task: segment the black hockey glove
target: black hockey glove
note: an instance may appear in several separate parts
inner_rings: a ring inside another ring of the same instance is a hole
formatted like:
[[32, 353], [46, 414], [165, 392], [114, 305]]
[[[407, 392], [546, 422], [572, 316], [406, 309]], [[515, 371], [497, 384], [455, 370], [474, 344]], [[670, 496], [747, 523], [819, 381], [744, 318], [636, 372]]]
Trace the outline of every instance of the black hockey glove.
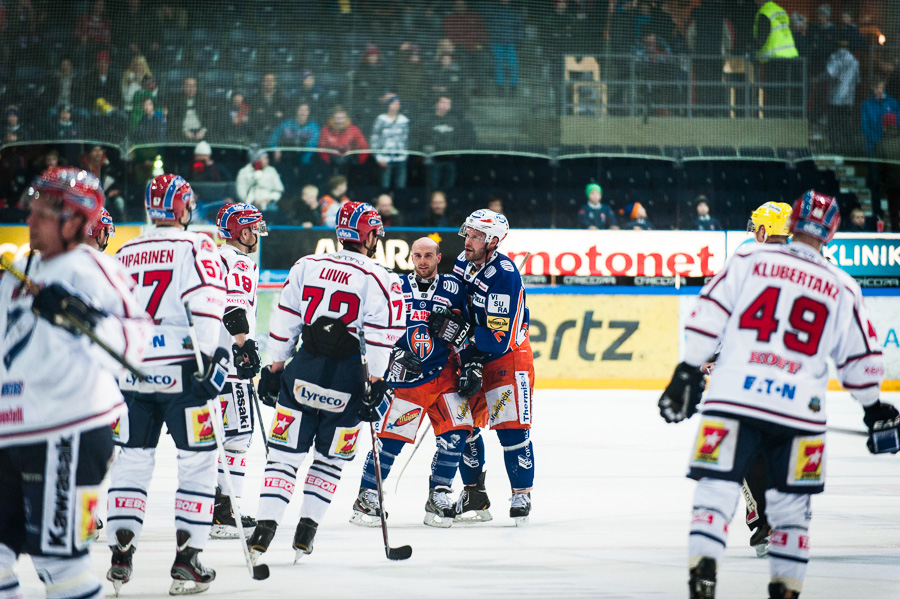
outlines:
[[228, 353], [225, 348], [219, 347], [215, 351], [211, 360], [204, 359], [205, 371], [202, 375], [196, 373], [190, 377], [190, 383], [191, 393], [196, 397], [205, 401], [212, 399], [219, 395], [225, 383], [229, 364]]
[[281, 378], [282, 372], [272, 372], [270, 364], [261, 370], [260, 377], [257, 389], [260, 400], [264, 405], [275, 408], [281, 387]]
[[92, 331], [102, 317], [108, 316], [106, 312], [89, 305], [65, 286], [58, 283], [53, 283], [41, 289], [33, 298], [32, 310], [38, 316], [45, 319], [54, 325], [62, 328], [75, 335], [81, 334], [75, 323], [79, 323]]
[[672, 379], [659, 399], [658, 404], [660, 414], [667, 423], [676, 423], [692, 416], [696, 411], [706, 385], [706, 381], [700, 368], [691, 366], [683, 362], [676, 367]]
[[385, 380], [379, 379], [371, 384], [369, 388], [368, 393], [363, 396], [358, 412], [358, 416], [362, 422], [377, 422], [386, 412], [394, 396], [394, 391]]
[[398, 383], [411, 383], [422, 377], [422, 365], [418, 357], [414, 354], [399, 347], [394, 346], [391, 351], [391, 355], [387, 370], [387, 374], [385, 378], [391, 382]]
[[481, 389], [483, 376], [483, 366], [480, 359], [472, 359], [462, 367], [460, 374], [458, 386], [458, 392], [461, 397], [468, 399], [474, 396]]
[[256, 342], [251, 339], [246, 339], [243, 346], [232, 345], [233, 360], [238, 378], [246, 380], [254, 378], [260, 371], [261, 361]]
[[900, 437], [898, 437], [898, 429], [900, 429], [900, 412], [891, 404], [876, 401], [873, 405], [865, 408], [864, 422], [868, 429], [867, 449], [873, 454], [888, 453], [897, 453], [900, 449]]
[[471, 326], [463, 317], [452, 313], [442, 306], [435, 306], [430, 315], [428, 321], [428, 326], [431, 333], [434, 337], [457, 347], [461, 347], [467, 339]]

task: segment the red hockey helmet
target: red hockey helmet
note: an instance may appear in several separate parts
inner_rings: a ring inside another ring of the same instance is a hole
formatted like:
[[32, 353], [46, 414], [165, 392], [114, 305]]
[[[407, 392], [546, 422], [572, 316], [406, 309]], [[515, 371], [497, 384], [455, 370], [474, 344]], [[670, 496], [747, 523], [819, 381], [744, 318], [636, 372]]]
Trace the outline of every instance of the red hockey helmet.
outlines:
[[790, 233], [803, 233], [827, 243], [832, 239], [840, 224], [840, 214], [838, 205], [834, 197], [821, 194], [813, 190], [809, 190], [795, 201], [790, 222]]
[[99, 219], [94, 225], [90, 227], [87, 233], [92, 238], [97, 239], [102, 231], [106, 230], [110, 239], [115, 237], [115, 226], [110, 214], [107, 209], [103, 208], [102, 207]]
[[267, 228], [262, 214], [255, 206], [244, 203], [225, 204], [219, 211], [216, 218], [216, 225], [221, 236], [226, 239], [239, 239], [241, 230], [249, 228], [258, 235], [267, 236]]
[[186, 208], [192, 211], [195, 207], [194, 195], [189, 183], [179, 176], [172, 174], [164, 174], [156, 177], [147, 185], [145, 196], [145, 204], [150, 220], [175, 221], [180, 221]]
[[84, 232], [90, 231], [93, 224], [97, 222], [105, 201], [105, 196], [98, 178], [89, 172], [79, 169], [68, 167], [52, 167], [43, 172], [40, 176], [36, 178], [27, 192], [30, 200], [41, 196], [41, 195], [55, 197], [61, 202], [62, 218], [67, 219], [76, 214], [81, 214], [85, 216]]
[[380, 215], [373, 206], [367, 203], [355, 202], [347, 202], [341, 206], [337, 216], [336, 231], [338, 240], [345, 241], [364, 242], [370, 231], [375, 230], [379, 237], [384, 237], [384, 229], [382, 220]]

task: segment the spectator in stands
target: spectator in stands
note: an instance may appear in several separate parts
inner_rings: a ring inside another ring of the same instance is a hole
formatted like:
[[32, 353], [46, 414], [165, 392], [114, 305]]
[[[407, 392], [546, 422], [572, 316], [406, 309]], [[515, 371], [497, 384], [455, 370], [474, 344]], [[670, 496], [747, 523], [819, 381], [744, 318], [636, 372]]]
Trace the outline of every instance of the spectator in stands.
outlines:
[[[670, 92], [671, 84], [674, 79], [674, 70], [670, 64], [671, 52], [665, 40], [657, 35], [652, 29], [646, 28], [643, 33], [640, 42], [632, 47], [632, 54], [636, 57], [635, 66], [637, 78], [645, 84], [640, 86], [639, 90], [644, 91], [643, 97], [637, 100], [642, 104], [646, 104], [649, 109], [649, 104], [669, 104], [672, 98]], [[668, 115], [668, 109], [664, 108], [659, 110], [660, 115]]]
[[381, 170], [380, 182], [382, 189], [405, 189], [407, 180], [407, 153], [409, 141], [410, 120], [400, 112], [401, 103], [399, 97], [391, 94], [384, 102], [386, 110], [376, 118], [371, 137], [371, 148], [376, 151], [375, 158]]
[[143, 102], [142, 109], [142, 115], [138, 123], [135, 133], [135, 142], [140, 144], [153, 143], [164, 143], [166, 135], [166, 120], [162, 113], [156, 110], [153, 97], [146, 97]]
[[[118, 46], [123, 46], [127, 43], [128, 50], [133, 54], [156, 57], [159, 47], [159, 37], [156, 32], [169, 30], [163, 24], [158, 22], [150, 6], [140, 0], [127, 0], [126, 6], [114, 15], [113, 30], [113, 38]], [[160, 28], [148, 27], [147, 23], [157, 22]]]
[[844, 4], [841, 13], [841, 22], [836, 31], [836, 37], [839, 43], [846, 43], [849, 50], [854, 52], [865, 48], [865, 41], [857, 26], [853, 21], [853, 13], [850, 4]]
[[52, 148], [43, 155], [38, 158], [35, 162], [35, 173], [38, 174], [42, 173], [47, 169], [66, 165], [61, 160], [59, 151], [54, 148]]
[[[888, 202], [888, 217], [892, 232], [900, 232], [900, 168], [893, 165], [885, 165], [880, 176], [885, 196]], [[900, 128], [898, 128], [898, 115], [893, 113], [887, 113], [883, 119], [884, 134], [876, 149], [876, 155], [884, 160], [900, 161]]]
[[72, 106], [67, 104], [62, 104], [57, 107], [57, 119], [52, 131], [52, 138], [63, 141], [75, 141], [83, 136], [80, 129], [73, 120], [73, 113]]
[[456, 226], [457, 222], [456, 216], [451, 214], [447, 211], [448, 206], [445, 193], [439, 190], [435, 190], [431, 196], [428, 212], [422, 221], [420, 226], [429, 227], [451, 227]]
[[85, 109], [91, 113], [91, 128], [96, 136], [105, 133], [110, 137], [116, 134], [121, 135], [123, 127], [123, 113], [118, 109], [122, 107], [121, 98], [121, 91], [118, 78], [110, 70], [110, 59], [109, 52], [105, 50], [97, 53], [92, 71], [76, 89], [75, 105]]
[[27, 129], [20, 121], [20, 112], [18, 106], [14, 105], [7, 106], [5, 115], [6, 119], [3, 137], [3, 143], [11, 143], [19, 141], [25, 141], [29, 139], [29, 135]]
[[810, 81], [810, 120], [814, 122], [820, 121], [825, 115], [828, 91], [828, 81], [825, 71], [826, 64], [829, 56], [833, 53], [836, 46], [836, 27], [830, 22], [831, 10], [829, 4], [821, 4], [816, 12], [815, 22], [811, 23], [806, 30], [806, 54], [802, 52], [799, 44], [797, 47], [800, 54], [808, 59], [808, 74]]
[[327, 90], [316, 83], [316, 78], [312, 70], [307, 70], [302, 73], [302, 86], [298, 93], [298, 104], [307, 104], [310, 111], [310, 118], [317, 122], [325, 116], [325, 108], [324, 104], [327, 97]]
[[303, 187], [301, 194], [301, 202], [296, 213], [294, 215], [295, 220], [303, 227], [308, 228], [315, 226], [322, 226], [323, 222], [322, 218], [322, 214], [319, 209], [318, 188], [313, 185], [307, 185]]
[[853, 154], [855, 149], [853, 142], [855, 136], [854, 125], [855, 119], [854, 110], [857, 86], [860, 80], [860, 73], [859, 62], [849, 48], [849, 40], [839, 39], [839, 44], [828, 60], [826, 66], [826, 71], [830, 79], [830, 89], [828, 97], [828, 108], [827, 115], [830, 141], [832, 151], [838, 153]]
[[[452, 99], [447, 96], [440, 96], [435, 105], [435, 109], [423, 128], [421, 146], [426, 153], [441, 152], [458, 150], [464, 147], [464, 139], [463, 124], [452, 110]], [[448, 155], [432, 157], [432, 162], [428, 167], [428, 185], [430, 189], [450, 189], [455, 186], [456, 178], [456, 157]]]
[[620, 215], [628, 221], [623, 227], [623, 229], [630, 230], [653, 230], [653, 226], [648, 219], [646, 210], [640, 202], [633, 202], [626, 205], [625, 208], [619, 211]]
[[284, 99], [280, 91], [277, 87], [277, 81], [274, 73], [264, 73], [262, 81], [261, 93], [253, 99], [250, 122], [254, 137], [261, 143], [265, 143], [270, 137], [275, 128], [284, 120]]
[[381, 217], [385, 227], [400, 227], [404, 226], [404, 217], [394, 205], [392, 196], [387, 193], [382, 193], [377, 198], [375, 202], [375, 208]]
[[105, 8], [105, 4], [104, 0], [95, 0], [92, 6], [92, 10], [89, 14], [85, 14], [78, 18], [75, 29], [75, 38], [78, 43], [89, 47], [89, 53], [95, 52], [101, 49], [108, 48], [111, 41], [111, 28], [108, 19], [104, 16]]
[[808, 22], [806, 17], [802, 14], [798, 12], [794, 12], [790, 18], [790, 26], [793, 38], [800, 57], [809, 58], [810, 48], [808, 34]]
[[868, 224], [865, 211], [857, 207], [852, 210], [845, 230], [848, 232], [875, 232], [875, 227]]
[[[442, 26], [444, 37], [461, 50], [462, 56], [460, 61], [465, 72], [473, 74], [474, 78], [480, 79], [479, 66], [482, 61], [481, 54], [483, 47], [487, 40], [487, 34], [484, 22], [479, 12], [469, 10], [465, 0], [455, 0], [453, 11], [444, 17]], [[441, 55], [446, 52], [439, 47], [437, 54]]]
[[[319, 124], [310, 120], [310, 105], [304, 102], [298, 106], [294, 118], [283, 121], [272, 133], [268, 141], [268, 146], [282, 148], [307, 148], [312, 149], [318, 147], [320, 132]], [[303, 152], [301, 160], [302, 164], [309, 164], [312, 157], [312, 152]], [[276, 155], [276, 164], [280, 159], [280, 150]]]
[[51, 106], [68, 105], [75, 105], [78, 92], [75, 85], [80, 81], [76, 78], [71, 58], [63, 58], [60, 61], [57, 71], [54, 73], [46, 95], [48, 102]]
[[158, 88], [155, 78], [148, 74], [143, 76], [141, 89], [136, 92], [132, 97], [131, 130], [134, 133], [143, 117], [145, 107], [145, 101], [149, 99], [153, 100], [154, 107], [157, 103]]
[[167, 119], [169, 123], [169, 133], [172, 141], [198, 141], [206, 138], [208, 131], [208, 118], [206, 109], [198, 96], [197, 78], [190, 76], [183, 79], [181, 92], [174, 94], [167, 104]]
[[504, 214], [503, 202], [501, 198], [495, 195], [489, 197], [486, 203], [486, 208], [500, 214]]
[[419, 98], [425, 88], [427, 75], [424, 62], [421, 55], [420, 46], [410, 42], [403, 42], [400, 46], [397, 60], [398, 66], [397, 87], [398, 95], [403, 98], [407, 111], [413, 118], [419, 114], [421, 105]]
[[[696, 81], [710, 84], [722, 81], [724, 56], [731, 53], [733, 49], [733, 35], [724, 0], [709, 0], [701, 5], [693, 8], [687, 30], [687, 44], [692, 53], [693, 70]], [[725, 116], [728, 112], [723, 108], [715, 108], [710, 105], [726, 106], [727, 102], [726, 90], [716, 85], [703, 85], [696, 88], [698, 103], [707, 106], [698, 110], [701, 116]]]
[[790, 18], [783, 8], [771, 0], [755, 0], [759, 10], [754, 18], [753, 33], [757, 48], [756, 55], [761, 71], [760, 77], [762, 81], [776, 84], [772, 86], [763, 85], [766, 105], [776, 107], [766, 111], [765, 117], [792, 117], [791, 109], [797, 106], [803, 93], [777, 84], [796, 83], [802, 81], [801, 76], [795, 72], [795, 65], [800, 64], [796, 59], [799, 55], [790, 28]]
[[602, 203], [602, 190], [601, 186], [595, 183], [589, 183], [586, 187], [585, 191], [587, 198], [587, 203], [578, 211], [578, 222], [580, 227], [591, 230], [606, 229], [618, 229], [616, 218], [613, 212], [609, 206]]
[[130, 116], [133, 110], [133, 101], [135, 94], [142, 90], [142, 82], [146, 74], [153, 76], [146, 59], [143, 55], [137, 55], [132, 58], [129, 68], [123, 74], [121, 89], [122, 105], [125, 112]]
[[243, 93], [235, 92], [232, 94], [230, 106], [224, 112], [224, 121], [221, 127], [223, 137], [227, 140], [236, 143], [245, 143], [249, 141], [251, 128], [250, 123], [250, 113], [251, 109], [250, 105], [245, 102]]
[[359, 128], [351, 122], [347, 112], [342, 106], [336, 106], [333, 110], [331, 118], [321, 132], [319, 140], [319, 146], [324, 149], [329, 149], [338, 151], [338, 156], [324, 152], [320, 154], [323, 161], [329, 163], [342, 164], [346, 153], [352, 151], [361, 151], [357, 156], [358, 164], [364, 164], [370, 154], [364, 151], [369, 149], [369, 145]]
[[696, 212], [697, 216], [695, 216], [693, 229], [701, 231], [722, 231], [723, 227], [718, 220], [710, 215], [710, 210], [708, 200], [705, 195], [699, 195], [696, 200]]
[[284, 192], [284, 187], [278, 173], [274, 167], [270, 166], [268, 154], [262, 151], [256, 151], [251, 154], [250, 162], [239, 171], [236, 183], [238, 196], [241, 202], [250, 203], [262, 211], [277, 209], [277, 204]]
[[40, 42], [40, 36], [38, 35], [39, 21], [39, 16], [32, 3], [31, 0], [19, 0], [14, 8], [10, 11], [9, 28], [11, 43], [15, 45], [16, 49], [23, 53], [35, 47]]
[[194, 157], [191, 169], [190, 182], [228, 182], [233, 180], [232, 175], [226, 167], [220, 164], [216, 164], [212, 158], [212, 149], [209, 143], [204, 140], [197, 144], [194, 151]]
[[[458, 99], [465, 96], [465, 86], [463, 83], [463, 77], [459, 65], [455, 62], [453, 53], [446, 52], [437, 57], [438, 64], [431, 72], [429, 78], [429, 89], [431, 97], [436, 97], [442, 95]], [[421, 95], [422, 91], [420, 89], [416, 95]]]
[[510, 5], [509, 0], [496, 0], [498, 4], [489, 8], [487, 12], [487, 22], [490, 42], [494, 60], [495, 81], [501, 95], [511, 96], [515, 94], [518, 88], [519, 70], [516, 45], [524, 38], [524, 23], [518, 10]]
[[884, 81], [878, 80], [872, 87], [872, 95], [863, 102], [861, 113], [861, 126], [865, 141], [865, 149], [868, 155], [874, 156], [877, 145], [884, 135], [883, 123], [885, 114], [900, 114], [900, 105], [897, 100], [886, 95]]
[[336, 228], [336, 218], [341, 206], [350, 200], [346, 194], [348, 187], [347, 177], [340, 175], [335, 175], [330, 178], [328, 182], [329, 193], [320, 198], [319, 203], [319, 208], [324, 225], [332, 228]]
[[102, 146], [93, 144], [86, 153], [80, 157], [77, 166], [91, 173], [97, 177], [104, 189], [104, 193], [107, 198], [107, 208], [115, 215], [122, 216], [124, 208], [124, 201], [121, 193], [121, 189], [124, 183], [124, 178], [122, 174], [109, 160]]
[[375, 44], [368, 43], [361, 62], [354, 75], [354, 99], [360, 107], [360, 116], [364, 117], [363, 122], [368, 126], [374, 119], [374, 111], [380, 99], [384, 95], [389, 77], [386, 69], [383, 63], [379, 49]]

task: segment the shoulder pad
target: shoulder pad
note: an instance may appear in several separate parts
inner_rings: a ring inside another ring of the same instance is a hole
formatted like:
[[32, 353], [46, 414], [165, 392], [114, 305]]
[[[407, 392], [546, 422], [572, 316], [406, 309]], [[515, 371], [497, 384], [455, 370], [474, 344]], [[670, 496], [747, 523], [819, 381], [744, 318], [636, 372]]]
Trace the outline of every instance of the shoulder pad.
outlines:
[[450, 275], [441, 275], [441, 285], [442, 289], [451, 294], [455, 295], [460, 292], [461, 284], [457, 278]]

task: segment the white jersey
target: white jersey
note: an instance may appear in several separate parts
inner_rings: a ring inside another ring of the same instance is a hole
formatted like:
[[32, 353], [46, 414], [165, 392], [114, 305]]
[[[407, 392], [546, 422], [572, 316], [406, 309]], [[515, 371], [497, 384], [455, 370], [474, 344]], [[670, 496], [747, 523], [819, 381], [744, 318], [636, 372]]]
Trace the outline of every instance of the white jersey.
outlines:
[[747, 416], [813, 432], [825, 432], [825, 399], [828, 382], [827, 357], [834, 360], [841, 383], [864, 406], [874, 403], [879, 396], [884, 367], [875, 332], [867, 316], [858, 284], [846, 273], [831, 265], [810, 246], [800, 243], [779, 245], [754, 244], [739, 248], [723, 270], [702, 289], [695, 309], [686, 322], [685, 362], [698, 367], [713, 355], [721, 339], [721, 349], [701, 408]]
[[274, 361], [286, 361], [295, 347], [303, 325], [313, 323], [322, 315], [343, 320], [351, 334], [358, 338], [358, 331], [362, 329], [365, 335], [369, 373], [374, 376], [383, 376], [389, 362], [390, 350], [406, 331], [406, 316], [400, 278], [362, 254], [343, 250], [338, 253], [303, 257], [293, 265], [281, 294], [278, 309], [274, 311], [270, 326], [270, 346]]
[[[249, 257], [232, 246], [226, 244], [219, 247], [219, 251], [223, 268], [224, 281], [226, 290], [225, 311], [234, 308], [240, 309], [246, 312], [249, 329], [246, 337], [256, 340], [256, 331], [257, 309], [256, 305], [259, 277], [258, 266]], [[221, 329], [220, 345], [227, 348], [231, 347], [234, 341], [223, 325]], [[235, 379], [235, 369], [232, 363], [229, 373], [231, 378]]]
[[184, 303], [189, 302], [201, 352], [210, 357], [219, 345], [225, 301], [221, 259], [214, 243], [206, 234], [183, 231], [174, 227], [157, 227], [124, 244], [115, 255], [136, 284], [135, 295], [154, 321], [153, 336], [146, 349], [144, 370], [155, 377], [153, 382], [140, 383], [128, 375], [120, 381], [121, 389], [143, 393], [158, 392], [180, 393], [184, 386], [178, 369], [168, 365], [187, 360], [194, 360], [194, 353], [189, 343], [189, 329]]
[[[125, 370], [116, 361], [82, 335], [76, 336], [34, 314], [31, 309], [34, 298], [21, 288], [19, 281], [7, 273], [0, 281], [0, 431], [0, 447], [37, 442], [61, 431], [78, 432], [111, 423], [124, 411], [124, 403], [115, 378]], [[27, 274], [39, 287], [52, 283], [62, 283], [73, 289], [89, 303], [111, 315], [100, 320], [95, 328], [97, 336], [132, 364], [139, 365], [152, 329], [150, 320], [130, 292], [132, 283], [116, 260], [81, 244], [72, 250], [48, 260], [35, 256]], [[24, 271], [26, 260], [17, 261], [16, 268]]]

